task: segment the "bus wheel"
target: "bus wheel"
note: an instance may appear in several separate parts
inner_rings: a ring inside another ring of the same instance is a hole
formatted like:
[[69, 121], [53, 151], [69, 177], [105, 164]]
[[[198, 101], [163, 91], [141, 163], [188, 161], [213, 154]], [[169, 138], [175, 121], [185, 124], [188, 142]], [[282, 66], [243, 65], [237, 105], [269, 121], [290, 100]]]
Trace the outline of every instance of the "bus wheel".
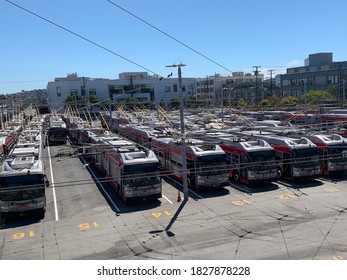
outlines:
[[236, 171], [233, 175], [233, 178], [235, 182], [238, 182], [239, 180], [239, 175]]

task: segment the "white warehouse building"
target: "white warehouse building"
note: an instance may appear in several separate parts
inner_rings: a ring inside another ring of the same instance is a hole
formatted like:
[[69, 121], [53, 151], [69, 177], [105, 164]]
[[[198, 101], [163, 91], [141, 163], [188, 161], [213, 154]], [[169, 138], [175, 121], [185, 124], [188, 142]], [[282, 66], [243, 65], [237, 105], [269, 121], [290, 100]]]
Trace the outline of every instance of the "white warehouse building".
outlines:
[[[132, 97], [136, 98], [143, 102], [153, 102], [157, 104], [171, 100], [172, 98], [179, 97], [178, 86], [178, 78], [166, 78], [155, 76], [151, 76], [146, 72], [124, 72], [119, 74], [119, 79], [106, 79], [100, 78], [78, 77], [77, 73], [68, 74], [67, 77], [55, 78], [54, 82], [48, 82], [47, 87], [47, 96], [48, 106], [55, 111], [60, 112], [64, 111], [64, 103], [69, 96], [76, 94], [86, 99], [92, 95], [105, 100], [110, 100], [115, 104], [122, 100], [128, 99]], [[196, 78], [182, 78], [182, 92], [184, 98], [196, 92]]]

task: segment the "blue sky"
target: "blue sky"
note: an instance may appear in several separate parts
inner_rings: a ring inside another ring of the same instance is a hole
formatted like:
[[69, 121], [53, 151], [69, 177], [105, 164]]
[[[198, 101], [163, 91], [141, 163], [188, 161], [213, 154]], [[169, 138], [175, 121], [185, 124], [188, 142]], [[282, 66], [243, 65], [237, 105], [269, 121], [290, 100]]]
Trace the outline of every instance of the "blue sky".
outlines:
[[181, 62], [187, 65], [182, 70], [183, 77], [204, 77], [218, 73], [225, 75], [231, 74], [228, 70], [252, 72], [255, 65], [260, 65], [262, 73], [267, 77], [269, 69], [274, 69], [276, 74], [285, 72], [286, 67], [302, 66], [308, 54], [320, 52], [333, 52], [334, 61], [347, 61], [347, 16], [347, 0], [300, 0], [282, 1], [266, 0], [260, 1], [250, 0], [246, 1], [224, 0], [211, 1], [199, 0], [178, 0], [174, 1], [150, 0], [114, 0], [113, 2], [177, 39], [222, 66], [216, 64], [185, 47], [135, 18], [105, 0], [10, 0], [15, 3], [98, 44], [127, 59], [133, 61], [136, 65], [77, 37], [5, 1], [0, 0], [0, 94], [12, 93], [20, 91], [46, 87], [48, 81], [53, 81], [55, 77], [65, 77], [69, 72], [93, 78], [118, 78], [118, 73], [130, 71], [146, 71], [141, 66], [165, 78], [171, 70], [164, 66]]

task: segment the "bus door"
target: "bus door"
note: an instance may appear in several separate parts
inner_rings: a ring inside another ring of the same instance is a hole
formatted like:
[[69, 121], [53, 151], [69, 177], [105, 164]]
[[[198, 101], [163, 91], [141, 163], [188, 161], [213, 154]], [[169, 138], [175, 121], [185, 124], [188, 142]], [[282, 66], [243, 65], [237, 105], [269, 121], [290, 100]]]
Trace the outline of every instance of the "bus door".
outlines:
[[164, 151], [163, 150], [164, 156], [164, 167], [166, 170], [170, 170], [171, 160], [171, 154], [169, 150], [165, 149], [163, 149]]
[[242, 155], [244, 156], [240, 156], [240, 178], [246, 178], [248, 177], [247, 175], [249, 159], [248, 161], [248, 155]]
[[283, 157], [282, 159], [283, 161], [283, 177], [286, 178], [292, 178], [292, 168], [293, 164], [291, 162], [291, 154], [289, 153], [282, 153]]
[[322, 154], [321, 157], [322, 155], [321, 164], [321, 172], [324, 174], [328, 174], [329, 170], [328, 169], [328, 150], [324, 149]]
[[188, 177], [189, 186], [194, 187], [196, 187], [196, 178], [198, 170], [197, 171], [197, 166], [195, 164], [196, 162], [189, 159], [187, 159], [187, 179]]

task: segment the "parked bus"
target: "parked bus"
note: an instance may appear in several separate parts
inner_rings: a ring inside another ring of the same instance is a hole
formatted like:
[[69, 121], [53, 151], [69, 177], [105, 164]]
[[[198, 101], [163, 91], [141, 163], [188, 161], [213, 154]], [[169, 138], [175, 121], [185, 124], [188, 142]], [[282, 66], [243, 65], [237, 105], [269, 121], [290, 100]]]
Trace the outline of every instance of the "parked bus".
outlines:
[[[190, 139], [186, 144], [187, 172], [188, 186], [197, 189], [197, 190], [209, 188], [220, 188], [229, 184], [228, 179], [227, 160], [226, 155], [219, 145], [206, 143], [202, 141], [194, 139]], [[162, 168], [177, 179], [182, 182], [184, 169], [182, 166], [182, 143], [174, 138], [157, 138], [153, 137], [151, 141], [151, 148], [159, 158]]]
[[109, 133], [102, 136], [98, 136], [92, 132], [89, 132], [88, 137], [90, 146], [86, 148], [87, 153], [91, 158], [92, 162], [105, 177], [106, 181], [113, 187], [125, 204], [128, 200], [142, 200], [162, 198], [162, 185], [160, 164], [155, 154], [151, 150], [138, 146], [134, 143], [123, 138]]
[[231, 141], [227, 138], [221, 138], [223, 144], [219, 144], [227, 154], [230, 165], [229, 175], [233, 180], [237, 182], [239, 181], [245, 184], [251, 185], [257, 183], [269, 182], [276, 181], [278, 176], [276, 162], [276, 153], [274, 149], [270, 144], [263, 140], [245, 141], [239, 141], [235, 142]]
[[278, 171], [279, 177], [292, 181], [296, 181], [308, 179], [314, 179], [320, 176], [319, 150], [317, 146], [310, 140], [308, 138], [302, 137], [300, 139], [278, 136], [259, 131], [244, 131], [237, 134], [254, 139], [262, 139], [269, 143], [276, 151], [276, 158], [278, 162]]
[[248, 141], [232, 134], [220, 132], [198, 132], [191, 134], [204, 141], [212, 143], [218, 143], [225, 152], [228, 160], [228, 170], [229, 178], [233, 179], [236, 182], [241, 182], [247, 185], [252, 185], [256, 183], [262, 183], [276, 181], [278, 176], [277, 171], [277, 162], [275, 157], [276, 153], [273, 147], [264, 140], [258, 140]]
[[36, 212], [44, 216], [46, 203], [45, 192], [45, 188], [48, 184], [45, 173], [42, 155], [42, 128], [41, 126], [36, 129], [30, 128], [30, 133], [26, 130], [24, 130], [22, 135], [12, 151], [3, 162], [0, 173], [0, 212], [1, 216], [5, 216], [11, 213]]
[[47, 140], [49, 145], [55, 145], [66, 144], [67, 140], [68, 132], [68, 130], [65, 123], [61, 117], [60, 116], [56, 116], [50, 115], [46, 120], [46, 132]]
[[320, 153], [321, 173], [325, 175], [332, 175], [337, 174], [346, 173], [347, 169], [347, 139], [337, 134], [324, 135], [323, 134], [315, 135], [306, 135], [305, 137], [309, 139], [319, 147]]

